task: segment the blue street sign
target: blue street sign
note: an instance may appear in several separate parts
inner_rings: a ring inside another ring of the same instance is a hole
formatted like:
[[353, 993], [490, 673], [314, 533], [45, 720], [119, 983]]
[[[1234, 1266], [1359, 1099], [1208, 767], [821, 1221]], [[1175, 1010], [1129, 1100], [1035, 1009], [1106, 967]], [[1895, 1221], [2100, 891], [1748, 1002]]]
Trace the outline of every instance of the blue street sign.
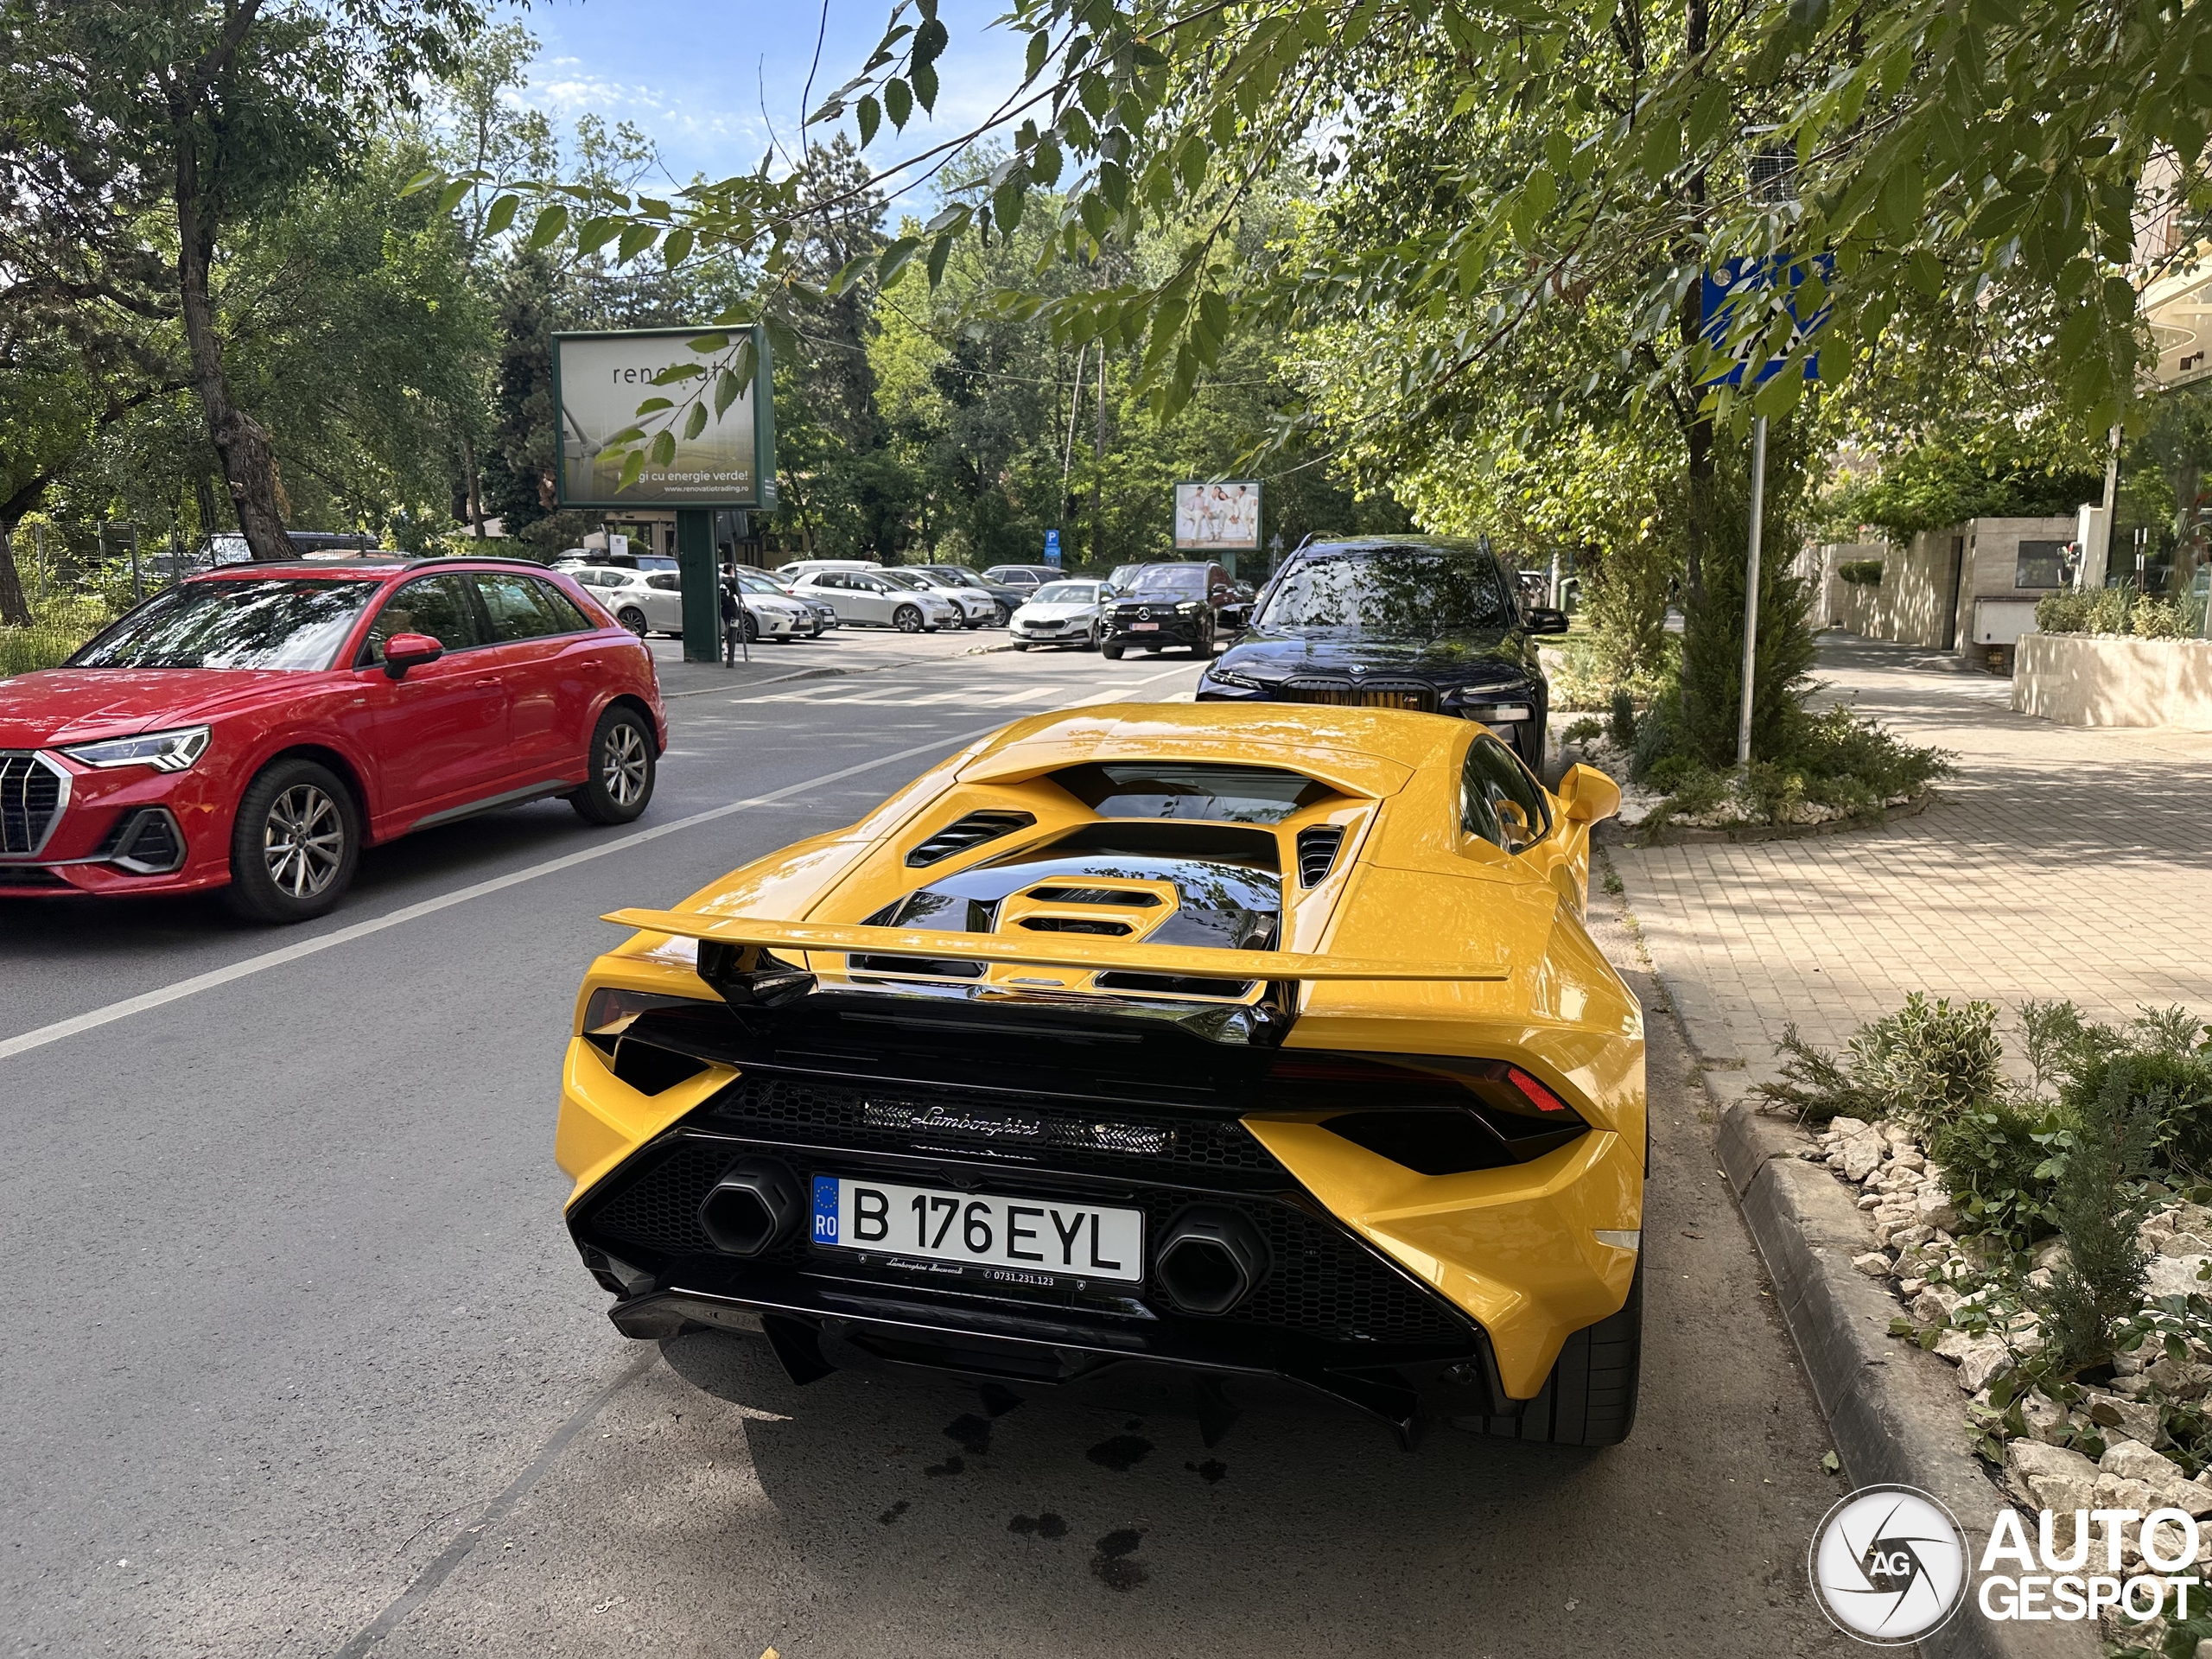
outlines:
[[[1819, 273], [1824, 286], [1833, 285], [1834, 265], [1833, 254], [1818, 254], [1808, 261], [1785, 254], [1731, 261], [1703, 274], [1700, 308], [1703, 339], [1717, 347], [1725, 345], [1735, 308], [1754, 296], [1763, 297], [1781, 279], [1793, 290], [1784, 305], [1795, 325], [1788, 348], [1793, 348], [1824, 326], [1832, 314], [1833, 302], [1826, 300], [1808, 321], [1798, 316], [1793, 291], [1804, 280], [1808, 267]], [[1726, 371], [1712, 375], [1705, 384], [1741, 386], [1747, 364], [1740, 359]], [[1787, 359], [1787, 348], [1783, 354], [1768, 359], [1753, 376], [1753, 385], [1762, 385], [1781, 372]], [[1803, 373], [1807, 380], [1819, 379], [1819, 353], [1815, 351], [1806, 357]]]
[[1046, 531], [1044, 562], [1056, 568], [1060, 566], [1062, 560], [1059, 531], [1056, 528]]

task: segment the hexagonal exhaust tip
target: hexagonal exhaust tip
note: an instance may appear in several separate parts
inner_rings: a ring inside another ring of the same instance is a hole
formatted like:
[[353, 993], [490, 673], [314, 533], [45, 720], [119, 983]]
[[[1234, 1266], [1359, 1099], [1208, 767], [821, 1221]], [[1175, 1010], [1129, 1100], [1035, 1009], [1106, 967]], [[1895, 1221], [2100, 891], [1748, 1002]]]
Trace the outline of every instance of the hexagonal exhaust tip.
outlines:
[[1154, 1277], [1179, 1308], [1189, 1313], [1211, 1316], [1229, 1313], [1264, 1279], [1270, 1262], [1267, 1247], [1256, 1227], [1243, 1214], [1225, 1208], [1195, 1206], [1182, 1211], [1172, 1221], [1154, 1254]]
[[702, 1201], [698, 1214], [699, 1224], [717, 1250], [741, 1256], [757, 1256], [785, 1236], [797, 1220], [801, 1208], [798, 1180], [781, 1163], [771, 1159], [744, 1159], [731, 1166]]

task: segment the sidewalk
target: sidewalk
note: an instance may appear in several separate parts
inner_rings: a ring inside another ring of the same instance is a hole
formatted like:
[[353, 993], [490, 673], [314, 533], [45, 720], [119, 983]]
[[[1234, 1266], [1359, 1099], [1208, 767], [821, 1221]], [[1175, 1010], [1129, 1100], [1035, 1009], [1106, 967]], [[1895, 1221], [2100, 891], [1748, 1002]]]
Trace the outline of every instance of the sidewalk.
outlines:
[[1613, 869], [1717, 1096], [1731, 1099], [1774, 1072], [1773, 1046], [1790, 1021], [1811, 1041], [1837, 1046], [1861, 1023], [1898, 1005], [1908, 991], [1994, 1000], [2005, 1010], [2023, 998], [2070, 997], [2099, 1019], [2126, 1020], [2139, 1004], [2182, 1004], [2212, 1014], [2212, 733], [2069, 728], [2010, 711], [2008, 681], [1952, 667], [1947, 655], [1826, 634], [1816, 671], [1828, 701], [1846, 701], [1916, 742], [1953, 750], [1958, 769], [1923, 815], [1875, 830], [1792, 841], [1609, 849]]

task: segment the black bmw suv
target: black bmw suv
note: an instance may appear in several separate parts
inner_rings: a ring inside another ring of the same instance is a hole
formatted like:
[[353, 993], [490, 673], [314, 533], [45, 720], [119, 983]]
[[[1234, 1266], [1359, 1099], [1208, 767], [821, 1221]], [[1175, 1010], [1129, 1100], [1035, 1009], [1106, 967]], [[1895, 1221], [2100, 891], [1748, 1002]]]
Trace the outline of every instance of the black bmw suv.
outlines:
[[1484, 543], [1419, 537], [1376, 537], [1307, 544], [1287, 560], [1261, 594], [1252, 623], [1241, 639], [1200, 677], [1198, 700], [1265, 700], [1421, 710], [1479, 721], [1508, 738], [1533, 772], [1541, 766], [1549, 692], [1534, 636], [1567, 632], [1564, 613], [1523, 604], [1516, 580]]
[[1101, 648], [1103, 655], [1114, 659], [1130, 648], [1185, 646], [1203, 658], [1213, 656], [1216, 636], [1240, 602], [1228, 572], [1220, 565], [1204, 563], [1163, 563], [1137, 566], [1116, 589], [1116, 597], [1104, 607]]

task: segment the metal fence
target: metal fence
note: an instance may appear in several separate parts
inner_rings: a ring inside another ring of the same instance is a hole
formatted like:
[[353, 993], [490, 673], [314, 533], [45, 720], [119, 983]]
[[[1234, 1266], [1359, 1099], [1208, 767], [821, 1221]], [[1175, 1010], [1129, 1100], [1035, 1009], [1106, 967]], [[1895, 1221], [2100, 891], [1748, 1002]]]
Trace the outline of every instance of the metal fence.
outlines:
[[181, 549], [173, 539], [149, 537], [131, 524], [36, 521], [20, 526], [10, 543], [31, 620], [29, 626], [0, 625], [0, 677], [58, 664], [108, 622], [147, 594], [175, 582], [188, 564]]

